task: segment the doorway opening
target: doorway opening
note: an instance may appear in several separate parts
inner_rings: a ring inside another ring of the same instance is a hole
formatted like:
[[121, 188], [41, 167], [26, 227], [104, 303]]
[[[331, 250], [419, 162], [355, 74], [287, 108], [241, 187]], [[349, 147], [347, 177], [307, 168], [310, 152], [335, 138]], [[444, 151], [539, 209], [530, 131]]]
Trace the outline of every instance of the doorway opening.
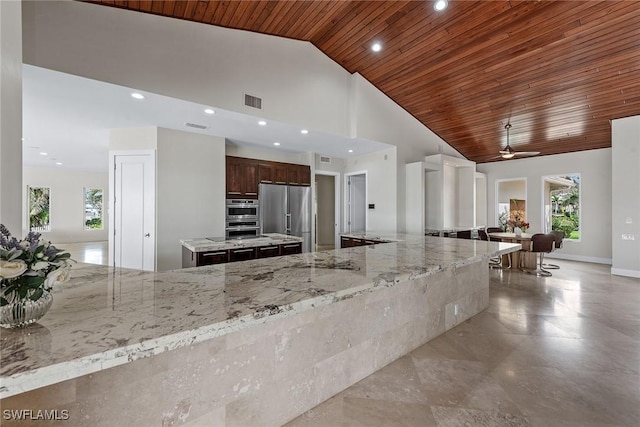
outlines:
[[527, 219], [527, 183], [526, 178], [518, 178], [514, 179], [496, 180], [496, 222], [499, 227], [506, 231], [512, 231], [514, 224], [521, 228], [525, 228], [519, 224], [528, 224]]
[[345, 174], [345, 195], [346, 201], [345, 206], [346, 210], [345, 221], [345, 231], [351, 233], [364, 233], [367, 229], [367, 175], [366, 171], [354, 172], [349, 174]]
[[331, 250], [339, 247], [339, 228], [340, 206], [339, 192], [340, 174], [333, 172], [327, 172], [317, 171], [315, 175], [315, 220], [316, 224], [315, 243], [315, 251]]

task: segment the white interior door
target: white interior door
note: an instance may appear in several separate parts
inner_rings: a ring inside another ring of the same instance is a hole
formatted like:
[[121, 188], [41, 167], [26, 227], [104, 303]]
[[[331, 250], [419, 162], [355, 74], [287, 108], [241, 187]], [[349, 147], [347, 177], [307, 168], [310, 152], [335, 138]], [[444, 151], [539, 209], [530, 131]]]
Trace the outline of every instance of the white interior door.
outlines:
[[366, 174], [362, 173], [362, 174], [349, 175], [347, 179], [348, 193], [348, 208], [349, 212], [348, 219], [348, 228], [349, 232], [364, 232], [366, 229], [366, 211], [367, 207], [366, 194]]
[[115, 155], [113, 213], [114, 211], [114, 266], [151, 271], [155, 270], [155, 163], [154, 156], [150, 154], [142, 155]]

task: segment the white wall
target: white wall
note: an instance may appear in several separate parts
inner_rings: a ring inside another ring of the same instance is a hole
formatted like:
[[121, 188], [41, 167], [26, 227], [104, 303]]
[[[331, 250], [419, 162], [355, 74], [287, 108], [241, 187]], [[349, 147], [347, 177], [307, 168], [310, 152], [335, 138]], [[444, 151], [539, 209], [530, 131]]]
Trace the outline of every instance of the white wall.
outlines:
[[256, 146], [250, 146], [238, 145], [226, 139], [225, 148], [226, 155], [240, 157], [255, 159], [281, 162], [288, 163], [309, 165], [309, 155], [306, 153], [295, 153], [277, 149], [267, 149]]
[[426, 191], [425, 167], [423, 162], [413, 162], [405, 165], [406, 193], [405, 228], [408, 233], [424, 233], [426, 225], [425, 211], [426, 205], [425, 201]]
[[22, 204], [22, 145], [21, 141], [22, 131], [22, 52], [21, 48], [22, 34], [21, 1], [0, 1], [0, 223], [5, 224], [15, 237], [22, 238], [27, 231], [21, 228], [24, 204]]
[[[526, 188], [527, 184], [527, 180], [523, 178], [519, 178], [514, 180], [502, 181], [498, 183], [498, 199], [499, 203], [510, 204], [510, 199], [527, 200], [527, 193]], [[496, 189], [495, 184], [492, 189], [488, 190], [495, 192]], [[528, 203], [525, 209], [529, 210]]]
[[[51, 231], [42, 233], [44, 239], [57, 243], [106, 241], [108, 237], [108, 173], [90, 172], [72, 169], [52, 168], [24, 167], [22, 178], [24, 185], [24, 190], [22, 196], [22, 205], [25, 209], [22, 220], [24, 229], [28, 229], [28, 215], [26, 207], [28, 203], [27, 186], [36, 187], [50, 187], [50, 215]], [[84, 188], [103, 188], [103, 220], [104, 228], [100, 230], [84, 230], [84, 192]]]
[[562, 249], [551, 254], [551, 256], [602, 263], [611, 263], [612, 254], [611, 239], [611, 166], [611, 149], [599, 149], [580, 152], [481, 164], [477, 165], [477, 171], [487, 174], [488, 190], [488, 219], [495, 222], [497, 205], [494, 188], [496, 180], [523, 177], [527, 179], [527, 218], [531, 225], [530, 232], [541, 232], [543, 228], [543, 175], [561, 175], [580, 172], [582, 181], [581, 206], [582, 221], [581, 238], [579, 242], [566, 240]]
[[349, 73], [307, 42], [230, 29], [75, 1], [30, 1], [24, 3], [24, 61], [29, 64], [224, 109], [254, 115], [256, 110], [244, 105], [244, 92], [263, 98], [263, 108], [260, 114], [263, 118], [342, 135], [348, 134], [348, 116], [347, 105]]
[[398, 174], [396, 168], [397, 163], [396, 156], [396, 147], [379, 152], [347, 159], [346, 162], [345, 173], [367, 171], [367, 204], [375, 204], [375, 209], [367, 209], [368, 221], [368, 230], [375, 231], [395, 231], [397, 226], [397, 218], [398, 212], [396, 200], [393, 196], [397, 188], [397, 180]]
[[242, 104], [244, 92], [262, 97], [264, 109], [260, 113], [264, 118], [302, 126], [314, 130], [384, 142], [396, 146], [395, 191], [389, 194], [396, 196], [396, 228], [403, 231], [405, 219], [405, 164], [421, 160], [425, 155], [441, 152], [462, 158], [460, 154], [358, 74], [351, 75], [319, 51], [310, 43], [200, 24], [79, 2], [35, 1], [24, 4], [24, 61], [30, 64], [229, 110], [255, 114]]
[[351, 91], [352, 91], [352, 136], [383, 142], [397, 147], [396, 154], [397, 163], [396, 167], [397, 179], [396, 177], [397, 231], [405, 231], [406, 209], [406, 187], [405, 164], [423, 160], [426, 155], [440, 153], [462, 158], [464, 157], [438, 136], [412, 116], [356, 72], [353, 76]]
[[218, 236], [225, 236], [225, 142], [223, 138], [161, 128], [158, 128], [157, 141], [157, 180], [156, 201], [157, 205], [156, 216], [157, 237], [156, 242], [156, 267], [158, 271], [181, 268], [181, 239]]
[[478, 226], [480, 227], [484, 226], [488, 226], [487, 217], [487, 182], [486, 175], [481, 173], [475, 172], [475, 198], [476, 202], [475, 211], [475, 219], [474, 226]]
[[443, 223], [443, 228], [455, 228], [457, 225], [457, 212], [458, 208], [457, 204], [458, 196], [457, 197], [458, 179], [456, 167], [444, 164], [442, 170], [443, 183], [442, 192], [443, 209], [442, 213]]
[[[611, 185], [612, 205], [612, 252], [613, 256], [612, 273], [625, 276], [640, 277], [640, 116], [636, 116], [612, 121], [612, 181]], [[633, 240], [623, 240], [623, 235], [633, 236]]]

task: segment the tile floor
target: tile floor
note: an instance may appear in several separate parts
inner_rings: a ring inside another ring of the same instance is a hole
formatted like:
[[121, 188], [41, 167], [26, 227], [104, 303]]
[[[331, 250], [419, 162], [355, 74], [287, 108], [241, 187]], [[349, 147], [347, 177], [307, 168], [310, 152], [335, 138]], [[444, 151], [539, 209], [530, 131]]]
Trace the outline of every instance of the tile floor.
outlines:
[[335, 426], [580, 426], [640, 426], [640, 279], [612, 276], [608, 265], [552, 260], [562, 267], [547, 279], [516, 271], [491, 270], [490, 308], [368, 377], [289, 423], [286, 427]]
[[96, 242], [64, 243], [53, 243], [56, 247], [67, 251], [71, 254], [71, 258], [78, 262], [93, 264], [107, 265], [108, 261], [108, 241], [98, 241]]

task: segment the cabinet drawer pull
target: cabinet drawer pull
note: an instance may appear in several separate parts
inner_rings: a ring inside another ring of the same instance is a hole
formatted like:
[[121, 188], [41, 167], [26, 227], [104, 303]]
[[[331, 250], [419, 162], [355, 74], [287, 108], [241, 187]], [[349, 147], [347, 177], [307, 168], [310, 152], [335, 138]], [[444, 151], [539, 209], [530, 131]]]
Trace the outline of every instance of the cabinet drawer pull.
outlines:
[[271, 180], [261, 180], [261, 183], [273, 183], [273, 181]]
[[248, 192], [244, 194], [248, 195], [257, 195], [257, 193], [253, 192]]
[[273, 246], [275, 247], [263, 247], [259, 248], [260, 251], [264, 251], [277, 250], [277, 246]]
[[232, 250], [234, 254], [250, 252], [254, 250], [251, 248], [249, 249], [240, 249]]
[[286, 182], [282, 181], [277, 181], [274, 183], [279, 184], [286, 184]]
[[290, 184], [296, 185], [300, 185], [299, 184], [298, 182], [290, 182]]
[[219, 255], [226, 255], [227, 252], [226, 251], [222, 251], [220, 252], [216, 252], [206, 253], [202, 254], [203, 257], [207, 257]]
[[227, 192], [227, 194], [239, 195], [242, 193], [240, 192]]
[[293, 244], [285, 245], [282, 247], [287, 248], [295, 248], [300, 246], [299, 242], [298, 244]]

